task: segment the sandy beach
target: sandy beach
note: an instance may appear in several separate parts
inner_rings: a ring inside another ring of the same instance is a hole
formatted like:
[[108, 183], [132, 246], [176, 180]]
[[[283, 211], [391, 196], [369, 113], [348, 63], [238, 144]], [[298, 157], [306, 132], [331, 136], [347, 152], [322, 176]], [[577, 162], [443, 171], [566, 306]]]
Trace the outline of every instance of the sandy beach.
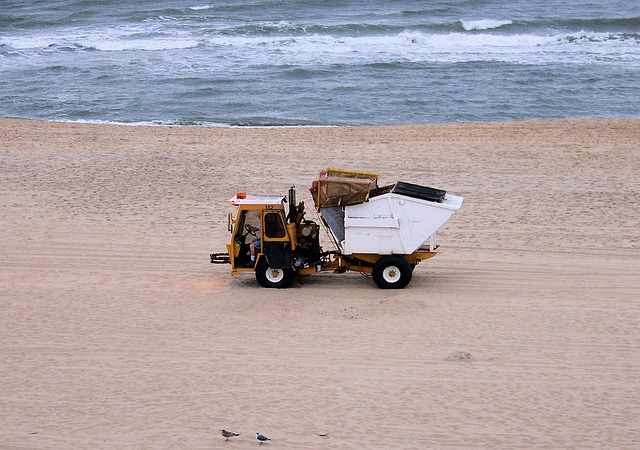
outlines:
[[[273, 439], [264, 448], [318, 449], [535, 448], [640, 448], [640, 119], [568, 120], [405, 126], [314, 128], [215, 128], [119, 126], [1, 119], [0, 134], [0, 449], [80, 448], [257, 448], [256, 431]], [[260, 288], [253, 276], [231, 277], [228, 267], [209, 264], [208, 253], [226, 250], [228, 199], [241, 189], [251, 193], [284, 194], [293, 183], [315, 219], [308, 187], [319, 171], [330, 166], [378, 172], [382, 182], [405, 181], [443, 189], [466, 198], [463, 206], [439, 232], [440, 254], [416, 267], [411, 284], [405, 290], [385, 291], [358, 273], [320, 274], [284, 290]], [[226, 442], [219, 432], [223, 428], [242, 434]]]

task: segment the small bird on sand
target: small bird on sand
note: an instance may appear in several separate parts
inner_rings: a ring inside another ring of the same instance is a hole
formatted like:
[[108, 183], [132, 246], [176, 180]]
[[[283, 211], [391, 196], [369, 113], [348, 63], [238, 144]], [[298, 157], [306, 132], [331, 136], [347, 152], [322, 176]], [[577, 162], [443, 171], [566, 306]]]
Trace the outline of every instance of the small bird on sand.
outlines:
[[222, 435], [226, 438], [226, 441], [228, 441], [230, 437], [240, 436], [241, 435], [236, 433], [223, 429], [221, 430], [220, 430]]
[[259, 443], [262, 444], [267, 441], [270, 441], [271, 439], [260, 433], [256, 433], [256, 439], [261, 442]]

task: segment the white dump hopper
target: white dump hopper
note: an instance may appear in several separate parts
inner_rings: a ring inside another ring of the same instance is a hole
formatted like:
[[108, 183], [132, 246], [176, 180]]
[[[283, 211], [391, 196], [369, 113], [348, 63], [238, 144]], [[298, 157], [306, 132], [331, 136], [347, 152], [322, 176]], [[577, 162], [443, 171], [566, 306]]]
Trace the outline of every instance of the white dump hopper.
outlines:
[[389, 188], [387, 193], [374, 196], [364, 203], [344, 207], [344, 225], [345, 231], [344, 240], [340, 243], [344, 254], [362, 253], [375, 254], [410, 254], [427, 245], [432, 251], [435, 246], [435, 232], [462, 206], [463, 198], [437, 190], [407, 183], [399, 182]]

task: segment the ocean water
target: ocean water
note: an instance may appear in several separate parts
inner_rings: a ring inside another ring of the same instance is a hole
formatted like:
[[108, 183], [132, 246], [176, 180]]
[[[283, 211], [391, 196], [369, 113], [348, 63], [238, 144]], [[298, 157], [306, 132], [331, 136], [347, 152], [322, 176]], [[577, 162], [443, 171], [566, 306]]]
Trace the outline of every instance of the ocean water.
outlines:
[[583, 2], [556, 0], [347, 1], [269, 0], [1, 0], [0, 5], [0, 117], [72, 121], [243, 126], [401, 124], [591, 117], [640, 117], [640, 0], [607, 0]]

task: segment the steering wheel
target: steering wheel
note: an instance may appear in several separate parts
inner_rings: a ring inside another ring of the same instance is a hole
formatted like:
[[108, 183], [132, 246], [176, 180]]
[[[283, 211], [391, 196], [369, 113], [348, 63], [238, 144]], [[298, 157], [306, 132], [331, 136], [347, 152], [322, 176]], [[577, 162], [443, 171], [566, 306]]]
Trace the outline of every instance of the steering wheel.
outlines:
[[250, 228], [249, 229], [249, 224], [245, 224], [245, 229], [246, 229], [248, 234], [250, 234], [255, 237], [257, 233]]

